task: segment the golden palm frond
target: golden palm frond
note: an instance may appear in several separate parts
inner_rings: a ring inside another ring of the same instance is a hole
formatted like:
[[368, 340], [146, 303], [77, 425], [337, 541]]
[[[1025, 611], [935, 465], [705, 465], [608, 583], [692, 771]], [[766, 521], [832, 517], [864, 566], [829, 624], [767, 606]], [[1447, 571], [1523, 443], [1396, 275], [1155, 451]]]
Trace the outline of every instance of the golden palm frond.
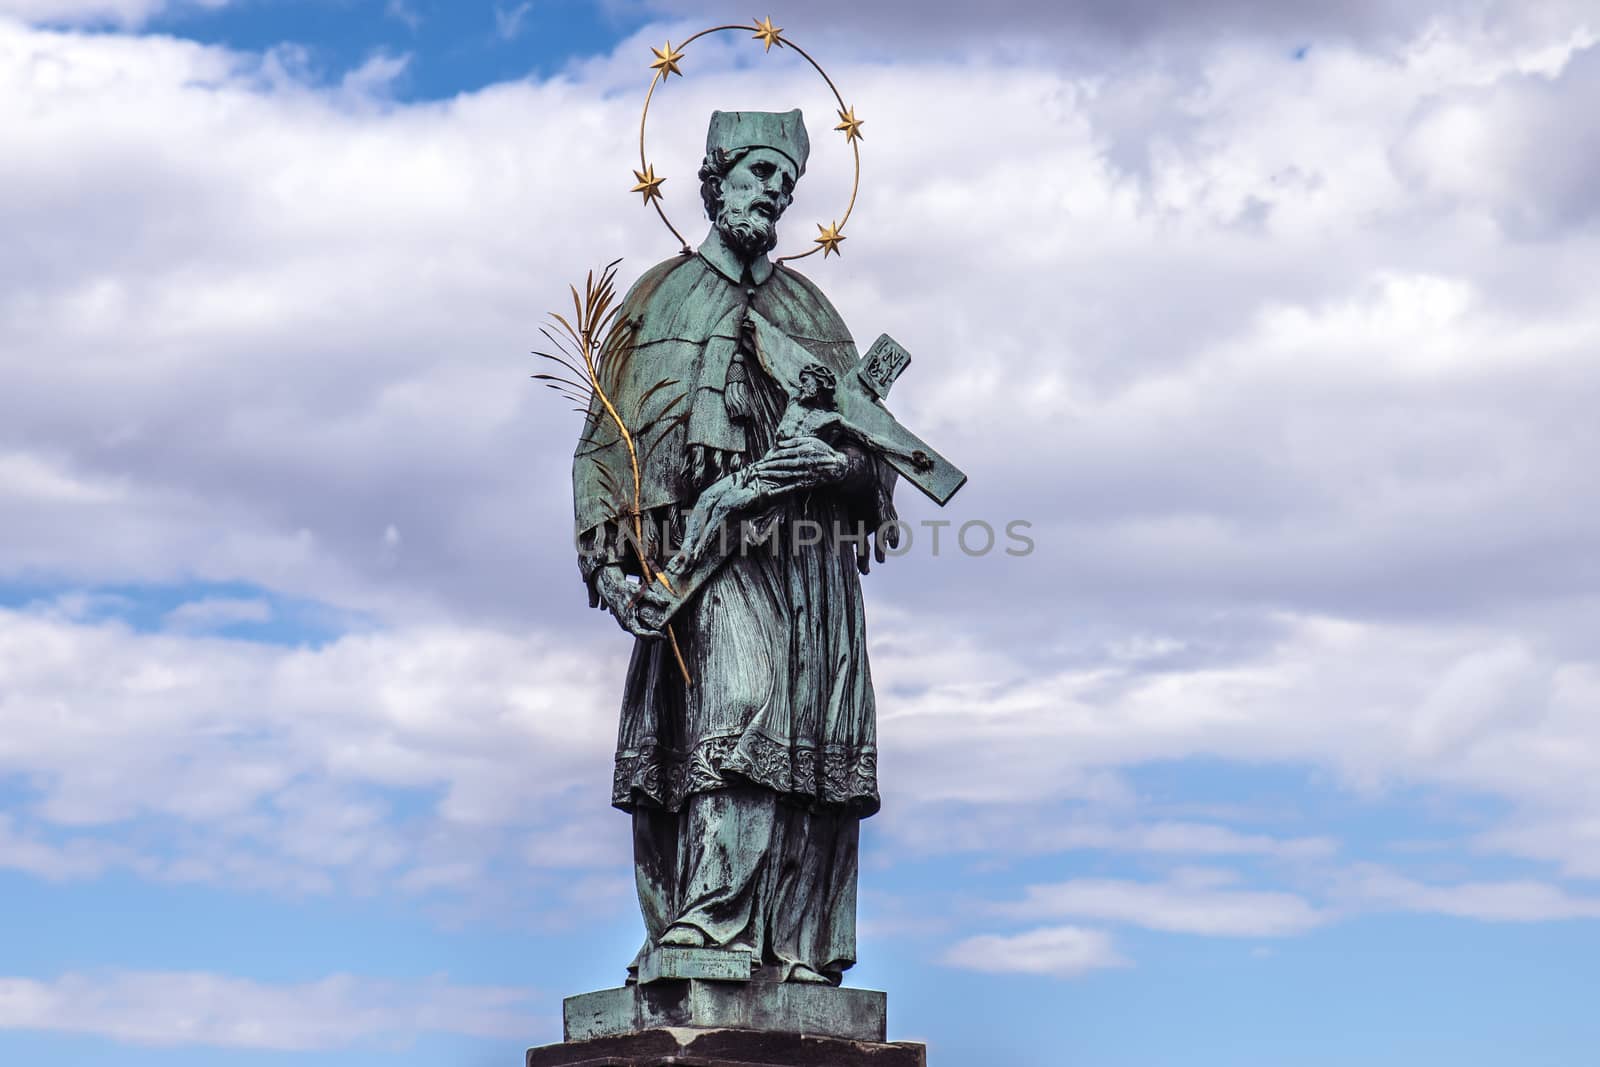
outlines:
[[[620, 259], [607, 264], [597, 280], [593, 271], [588, 272], [582, 296], [575, 285], [570, 287], [573, 304], [572, 320], [555, 311], [549, 316], [560, 328], [559, 334], [544, 326], [539, 329], [555, 351], [534, 351], [536, 355], [553, 363], [560, 370], [531, 376], [569, 400], [597, 421], [601, 413], [614, 424], [629, 456], [632, 479], [632, 496], [629, 516], [633, 529], [633, 544], [645, 582], [658, 581], [671, 592], [671, 582], [649, 560], [643, 546], [641, 461], [635, 442], [635, 435], [611, 401], [621, 372], [633, 348], [635, 330], [633, 324], [619, 318], [621, 306], [616, 299], [615, 276]], [[641, 422], [646, 403], [659, 392], [679, 383], [674, 379], [664, 379], [651, 385], [643, 394], [634, 415], [641, 433], [661, 422], [688, 394], [682, 393], [667, 403], [650, 422]], [[693, 684], [673, 629], [669, 624], [667, 634], [686, 685]], [[615, 494], [618, 489], [610, 470], [596, 460], [603, 486]], [[686, 411], [674, 419], [650, 447], [652, 452], [665, 435], [688, 420]]]

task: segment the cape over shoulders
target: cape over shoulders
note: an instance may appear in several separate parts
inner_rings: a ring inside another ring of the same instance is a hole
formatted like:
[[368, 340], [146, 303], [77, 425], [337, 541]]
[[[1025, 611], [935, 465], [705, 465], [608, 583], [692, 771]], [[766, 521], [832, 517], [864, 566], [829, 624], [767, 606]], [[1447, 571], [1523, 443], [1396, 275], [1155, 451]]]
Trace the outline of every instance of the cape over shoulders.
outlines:
[[[618, 315], [636, 330], [630, 351], [601, 379], [613, 406], [629, 427], [639, 464], [641, 509], [682, 502], [693, 494], [681, 475], [684, 457], [691, 446], [738, 454], [746, 448], [745, 430], [730, 419], [723, 404], [723, 385], [738, 343], [739, 321], [745, 301], [837, 373], [847, 373], [859, 358], [850, 334], [834, 307], [810, 280], [781, 264], [749, 294], [698, 255], [679, 255], [651, 266], [630, 288]], [[575, 527], [580, 533], [626, 512], [632, 495], [633, 463], [622, 437], [597, 400], [592, 403], [574, 457]]]
[[[746, 299], [741, 286], [730, 281], [698, 254], [679, 255], [650, 266], [632, 285], [624, 299], [622, 315], [634, 322], [639, 345], [669, 339], [703, 343], [731, 309]], [[818, 286], [798, 271], [779, 262], [766, 282], [754, 289], [753, 305], [774, 323], [798, 340], [853, 345], [853, 338], [838, 312]]]

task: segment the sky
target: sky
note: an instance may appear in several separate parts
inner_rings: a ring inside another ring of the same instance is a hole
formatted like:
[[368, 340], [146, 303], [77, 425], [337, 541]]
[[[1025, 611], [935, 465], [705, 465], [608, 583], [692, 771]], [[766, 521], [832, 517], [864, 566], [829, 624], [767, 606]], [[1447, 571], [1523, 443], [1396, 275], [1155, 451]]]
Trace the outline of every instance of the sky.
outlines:
[[[1600, 1033], [1600, 509], [1593, 461], [1600, 438], [1600, 9], [1590, 0], [1219, 0], [810, 3], [754, 12], [665, 0], [451, 3], [413, 0], [0, 0], [0, 1029], [0, 1062], [131, 1067], [503, 1066], [560, 1035], [561, 997], [618, 984], [640, 938], [625, 817], [607, 806], [627, 636], [586, 602], [571, 546], [570, 459], [577, 417], [533, 380], [539, 328], [586, 272], [619, 257], [624, 284], [678, 247], [630, 188], [651, 46], [766, 15], [821, 61], [863, 123], [861, 193], [838, 256], [802, 262], [864, 345], [886, 331], [913, 353], [894, 410], [971, 476], [947, 509], [901, 490], [911, 545], [866, 579], [884, 808], [863, 826], [858, 986], [888, 990], [891, 1038], [927, 1042], [931, 1062], [1056, 1067], [1591, 1064]], [[711, 109], [803, 109], [815, 148], [780, 235], [790, 253], [843, 212], [852, 170], [825, 85], [792, 53], [729, 31], [697, 42], [650, 110], [649, 147], [672, 219], [694, 241], [703, 232], [694, 173]]]

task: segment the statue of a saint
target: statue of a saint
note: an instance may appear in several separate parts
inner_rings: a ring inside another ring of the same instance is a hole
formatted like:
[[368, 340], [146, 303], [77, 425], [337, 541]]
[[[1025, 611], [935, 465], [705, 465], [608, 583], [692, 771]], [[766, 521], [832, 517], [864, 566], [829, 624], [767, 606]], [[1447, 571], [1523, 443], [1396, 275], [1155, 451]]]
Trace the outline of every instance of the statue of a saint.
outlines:
[[[826, 410], [834, 382], [856, 372], [859, 354], [840, 316], [810, 280], [770, 258], [778, 224], [805, 169], [810, 144], [800, 113], [714, 112], [700, 174], [703, 202], [713, 225], [696, 253], [677, 256], [646, 271], [625, 298], [620, 316], [632, 331], [632, 349], [611, 387], [611, 401], [628, 412], [676, 404], [673, 416], [635, 442], [646, 557], [665, 567], [691, 530], [689, 553], [705, 552], [714, 534], [733, 544], [726, 559], [671, 619], [682, 666], [665, 636], [666, 588], [637, 579], [630, 452], [593, 405], [574, 463], [574, 485], [580, 564], [592, 598], [638, 638], [627, 674], [616, 755], [613, 805], [632, 814], [637, 888], [648, 936], [634, 967], [660, 945], [747, 950], [763, 979], [837, 984], [856, 958], [855, 922], [859, 820], [877, 811], [875, 715], [859, 575], [867, 571], [870, 538], [893, 526], [893, 473], [884, 460], [838, 430]], [[767, 373], [757, 355], [756, 324], [804, 348], [806, 393], [797, 400]]]

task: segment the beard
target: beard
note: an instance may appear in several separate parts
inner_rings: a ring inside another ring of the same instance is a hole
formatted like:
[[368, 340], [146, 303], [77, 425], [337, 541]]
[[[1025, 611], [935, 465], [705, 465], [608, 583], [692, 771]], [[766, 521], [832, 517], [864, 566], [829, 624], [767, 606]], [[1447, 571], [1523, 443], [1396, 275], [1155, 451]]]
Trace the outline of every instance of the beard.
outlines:
[[716, 227], [730, 248], [746, 260], [767, 254], [777, 243], [776, 221], [757, 211], [738, 208], [725, 205], [716, 222]]

